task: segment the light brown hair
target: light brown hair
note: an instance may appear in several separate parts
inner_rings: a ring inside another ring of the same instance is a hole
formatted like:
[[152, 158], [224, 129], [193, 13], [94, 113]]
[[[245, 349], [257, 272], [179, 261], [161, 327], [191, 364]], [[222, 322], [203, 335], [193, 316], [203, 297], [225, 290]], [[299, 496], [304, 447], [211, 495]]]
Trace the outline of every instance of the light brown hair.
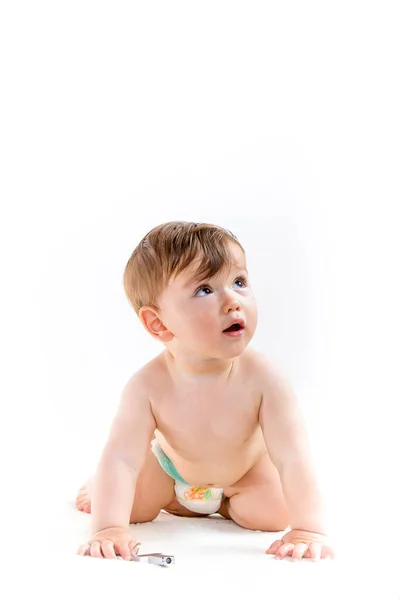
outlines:
[[195, 259], [202, 258], [201, 262], [195, 274], [199, 280], [209, 278], [232, 264], [232, 258], [229, 248], [229, 242], [233, 242], [245, 252], [235, 235], [228, 230], [213, 224], [178, 221], [172, 221], [160, 225], [152, 229], [141, 241], [132, 253], [125, 268], [123, 280], [125, 291], [129, 301], [138, 315], [141, 306], [149, 306], [158, 310], [157, 301], [172, 276], [176, 276], [191, 264]]

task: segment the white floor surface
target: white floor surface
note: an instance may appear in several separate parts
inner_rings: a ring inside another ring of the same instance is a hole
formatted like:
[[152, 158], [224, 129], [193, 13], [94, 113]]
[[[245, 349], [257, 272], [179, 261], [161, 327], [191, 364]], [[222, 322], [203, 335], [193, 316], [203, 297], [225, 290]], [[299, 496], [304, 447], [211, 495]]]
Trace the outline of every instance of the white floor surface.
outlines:
[[162, 512], [155, 521], [133, 526], [141, 543], [141, 553], [157, 552], [172, 553], [177, 563], [168, 567], [153, 566], [145, 560], [138, 563], [116, 560], [95, 559], [76, 555], [77, 546], [88, 538], [91, 515], [77, 511], [74, 504], [75, 492], [82, 482], [75, 474], [61, 481], [55, 473], [51, 495], [44, 495], [42, 501], [36, 493], [37, 507], [23, 528], [24, 536], [17, 555], [8, 563], [5, 576], [11, 577], [13, 593], [3, 597], [14, 598], [30, 597], [66, 599], [81, 598], [213, 598], [216, 594], [232, 598], [273, 598], [342, 599], [369, 598], [388, 600], [399, 598], [396, 587], [394, 554], [384, 557], [374, 543], [384, 539], [383, 532], [375, 531], [368, 542], [351, 530], [336, 529], [335, 546], [337, 554], [336, 560], [324, 560], [317, 563], [306, 560], [294, 564], [289, 558], [279, 562], [264, 552], [281, 534], [249, 531], [217, 515], [206, 518], [188, 518], [178, 517]]

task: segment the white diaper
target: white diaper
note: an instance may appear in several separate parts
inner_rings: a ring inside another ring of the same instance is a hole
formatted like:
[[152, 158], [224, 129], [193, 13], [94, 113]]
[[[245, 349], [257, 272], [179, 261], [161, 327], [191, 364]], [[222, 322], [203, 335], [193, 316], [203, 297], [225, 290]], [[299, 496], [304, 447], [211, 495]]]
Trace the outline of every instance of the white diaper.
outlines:
[[217, 512], [221, 505], [223, 497], [223, 488], [202, 488], [191, 485], [187, 483], [182, 483], [176, 480], [175, 483], [175, 491], [178, 502], [183, 506], [192, 511], [202, 514], [213, 514]]
[[175, 491], [178, 502], [183, 506], [192, 511], [202, 514], [213, 514], [217, 512], [222, 504], [223, 488], [202, 488], [194, 486], [188, 483], [182, 478], [169, 458], [162, 449], [157, 439], [153, 439], [151, 443], [151, 449], [165, 472], [175, 480]]

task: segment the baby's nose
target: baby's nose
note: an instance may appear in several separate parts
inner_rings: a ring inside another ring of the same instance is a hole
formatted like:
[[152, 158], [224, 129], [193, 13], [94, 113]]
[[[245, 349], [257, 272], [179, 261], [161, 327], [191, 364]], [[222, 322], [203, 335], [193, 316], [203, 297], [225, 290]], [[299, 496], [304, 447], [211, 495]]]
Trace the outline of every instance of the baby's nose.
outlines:
[[235, 293], [236, 292], [229, 291], [226, 296], [225, 305], [224, 303], [225, 312], [242, 310], [241, 309], [241, 304], [239, 299]]

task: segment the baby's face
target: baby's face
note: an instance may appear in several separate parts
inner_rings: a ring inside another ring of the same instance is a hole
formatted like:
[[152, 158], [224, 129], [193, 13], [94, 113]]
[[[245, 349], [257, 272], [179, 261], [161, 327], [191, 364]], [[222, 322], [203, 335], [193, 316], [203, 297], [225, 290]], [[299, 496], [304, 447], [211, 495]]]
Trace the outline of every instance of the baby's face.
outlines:
[[[254, 296], [249, 284], [244, 253], [237, 245], [232, 243], [231, 250], [234, 257], [234, 263], [230, 271], [220, 272], [210, 279], [199, 281], [193, 280], [195, 272], [199, 265], [199, 259], [175, 278], [171, 279], [160, 300], [161, 317], [164, 324], [175, 336], [171, 343], [176, 350], [208, 358], [231, 358], [241, 354], [253, 336], [257, 325], [257, 308]], [[236, 320], [244, 320], [244, 329], [231, 335], [222, 332]]]

